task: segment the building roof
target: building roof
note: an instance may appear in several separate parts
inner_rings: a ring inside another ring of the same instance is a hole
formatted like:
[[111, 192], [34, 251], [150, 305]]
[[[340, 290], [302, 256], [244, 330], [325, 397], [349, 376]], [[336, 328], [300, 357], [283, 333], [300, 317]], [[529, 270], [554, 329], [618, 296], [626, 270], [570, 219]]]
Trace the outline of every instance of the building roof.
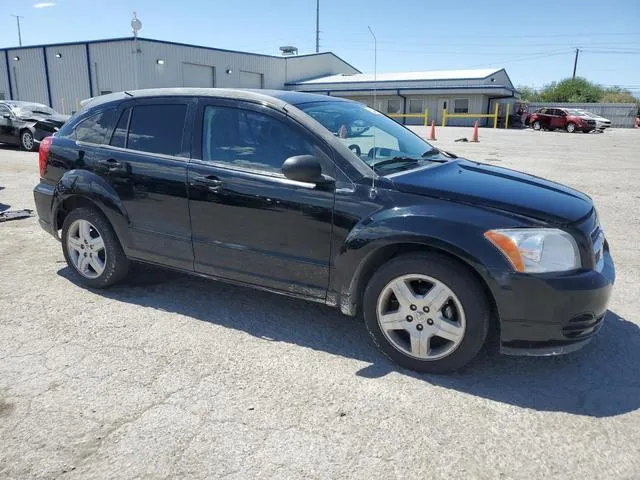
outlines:
[[295, 85], [332, 84], [338, 83], [385, 82], [414, 81], [447, 80], [461, 80], [484, 79], [502, 70], [501, 68], [491, 68], [487, 69], [447, 70], [422, 71], [418, 72], [403, 72], [381, 73], [376, 74], [370, 73], [346, 74], [338, 74], [289, 83]]

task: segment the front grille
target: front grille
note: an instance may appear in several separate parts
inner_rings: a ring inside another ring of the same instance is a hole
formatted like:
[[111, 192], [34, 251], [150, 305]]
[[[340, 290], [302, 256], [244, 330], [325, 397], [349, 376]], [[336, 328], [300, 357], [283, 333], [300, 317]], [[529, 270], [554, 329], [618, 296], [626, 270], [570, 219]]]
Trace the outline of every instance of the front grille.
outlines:
[[593, 314], [583, 314], [571, 319], [567, 325], [562, 328], [562, 332], [565, 337], [569, 339], [578, 339], [592, 335], [598, 330], [601, 325], [605, 315], [603, 314], [596, 318]]
[[589, 125], [594, 126], [596, 125], [596, 121], [594, 120], [588, 120], [585, 122]]

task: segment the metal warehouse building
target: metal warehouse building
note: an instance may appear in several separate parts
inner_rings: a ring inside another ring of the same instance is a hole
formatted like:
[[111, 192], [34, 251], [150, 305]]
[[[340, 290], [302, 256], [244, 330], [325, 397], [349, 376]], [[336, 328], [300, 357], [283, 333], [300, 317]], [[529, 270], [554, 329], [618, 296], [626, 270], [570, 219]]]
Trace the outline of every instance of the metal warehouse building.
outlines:
[[0, 60], [6, 68], [0, 68], [0, 99], [26, 100], [46, 104], [63, 113], [70, 113], [78, 109], [81, 100], [102, 94], [131, 89], [158, 87], [227, 87], [283, 89], [287, 83], [330, 75], [360, 73], [357, 69], [330, 52], [317, 54], [283, 57], [240, 52], [141, 38], [128, 37], [106, 40], [0, 49]]
[[[513, 115], [513, 102], [517, 97], [517, 93], [505, 69], [481, 69], [479, 70], [460, 70], [390, 73], [378, 73], [375, 79], [373, 74], [367, 74], [347, 72], [305, 80], [289, 80], [286, 85], [288, 89], [300, 91], [321, 93], [353, 99], [373, 106], [373, 90], [375, 85], [377, 90], [376, 109], [392, 115], [412, 114], [417, 115], [427, 110], [429, 122], [433, 120], [442, 125], [443, 110], [453, 114], [494, 114], [497, 103], [500, 116], [505, 114], [507, 104], [511, 104], [510, 110]], [[451, 118], [446, 125], [471, 125], [475, 120], [471, 118]], [[419, 118], [403, 118], [406, 124], [421, 124], [424, 120]]]
[[[0, 84], [0, 99], [26, 100], [46, 104], [66, 115], [78, 110], [82, 100], [111, 92], [143, 88], [166, 87], [229, 87], [287, 89], [346, 97], [373, 106], [373, 90], [376, 85], [377, 95], [375, 108], [396, 117], [398, 121], [409, 124], [418, 124], [433, 120], [442, 125], [443, 111], [453, 114], [454, 118], [447, 117], [447, 125], [471, 125], [476, 118], [456, 118], [455, 114], [493, 114], [497, 103], [501, 115], [505, 113], [505, 106], [516, 98], [517, 93], [505, 69], [461, 70], [394, 73], [364, 74], [331, 52], [306, 55], [274, 56], [227, 50], [134, 37], [83, 42], [0, 49]], [[481, 118], [481, 124], [491, 124], [491, 119]]]

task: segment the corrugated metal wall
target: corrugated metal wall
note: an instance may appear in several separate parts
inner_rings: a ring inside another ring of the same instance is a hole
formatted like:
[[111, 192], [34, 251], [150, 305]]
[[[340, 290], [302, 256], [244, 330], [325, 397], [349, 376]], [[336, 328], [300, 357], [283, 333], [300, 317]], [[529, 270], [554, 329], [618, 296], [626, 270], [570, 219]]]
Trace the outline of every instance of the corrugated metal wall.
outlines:
[[[44, 53], [42, 48], [8, 49], [9, 62], [13, 91], [13, 99], [22, 100], [28, 100], [48, 105], [49, 101], [46, 82], [44, 63]], [[17, 61], [13, 60], [14, 57], [19, 57]]]
[[634, 127], [635, 118], [639, 107], [635, 104], [622, 104], [600, 103], [546, 103], [538, 102], [529, 104], [529, 113], [544, 107], [574, 108], [588, 111], [609, 119], [612, 123], [612, 127], [623, 128], [630, 128]]
[[65, 45], [67, 46], [48, 47], [46, 51], [50, 82], [51, 94], [51, 106], [56, 110], [64, 114], [70, 114], [79, 109], [79, 101], [90, 97], [88, 72], [86, 58], [86, 50], [84, 45]]
[[[69, 113], [76, 110], [81, 100], [104, 93], [141, 88], [166, 87], [179, 87], [192, 82], [193, 78], [184, 79], [184, 64], [212, 69], [213, 85], [217, 87], [238, 87], [242, 86], [241, 71], [261, 79], [262, 88], [279, 89], [284, 87], [285, 75], [297, 79], [343, 72], [357, 71], [332, 54], [287, 58], [211, 49], [145, 40], [122, 39], [88, 44], [90, 65], [87, 65], [87, 44], [49, 45], [45, 47], [28, 47], [8, 50], [13, 92], [13, 99], [29, 100], [52, 105], [55, 109]], [[4, 51], [0, 51], [0, 91], [9, 99], [9, 90], [4, 59]], [[44, 60], [45, 50], [48, 65], [51, 94], [50, 99], [47, 90]], [[19, 56], [19, 61], [12, 61], [13, 56]]]
[[0, 52], [0, 98], [9, 99], [10, 97], [9, 79], [7, 73], [6, 66], [7, 62], [7, 58], [5, 56], [8, 52]]

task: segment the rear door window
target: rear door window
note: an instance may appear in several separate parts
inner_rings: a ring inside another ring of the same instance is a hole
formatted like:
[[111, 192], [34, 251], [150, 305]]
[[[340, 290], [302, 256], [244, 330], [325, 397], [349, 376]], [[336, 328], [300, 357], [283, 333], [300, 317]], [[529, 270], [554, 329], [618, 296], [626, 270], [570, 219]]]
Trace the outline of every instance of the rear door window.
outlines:
[[130, 119], [126, 148], [145, 152], [175, 156], [179, 155], [182, 151], [182, 141], [187, 110], [187, 104], [154, 104], [150, 105], [139, 105], [134, 107]]

